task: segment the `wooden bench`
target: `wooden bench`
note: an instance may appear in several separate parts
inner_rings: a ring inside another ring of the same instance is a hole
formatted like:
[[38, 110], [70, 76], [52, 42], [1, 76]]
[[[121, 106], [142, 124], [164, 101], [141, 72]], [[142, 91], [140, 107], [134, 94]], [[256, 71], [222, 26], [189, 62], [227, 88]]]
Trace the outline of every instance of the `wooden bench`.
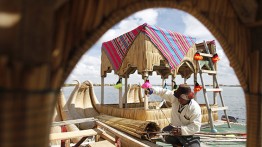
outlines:
[[99, 129], [92, 129], [84, 130], [69, 132], [54, 133], [50, 134], [50, 139], [51, 141], [56, 140], [64, 140], [72, 138], [85, 137], [99, 135], [103, 133], [103, 131], [102, 130], [98, 128]]
[[[93, 129], [83, 130], [68, 132], [54, 133], [50, 134], [50, 141], [57, 140], [70, 140], [68, 141], [69, 143], [71, 138], [75, 138], [82, 137], [81, 140], [80, 140], [73, 146], [76, 147], [77, 147], [81, 145], [87, 138], [87, 137], [91, 136], [95, 136], [100, 135], [104, 133], [104, 131], [98, 128]], [[62, 147], [67, 145], [61, 145]]]
[[[65, 142], [61, 143], [61, 147], [68, 146], [70, 143], [70, 139], [73, 138], [80, 138], [81, 136], [81, 140], [77, 141], [79, 142], [74, 145], [75, 147], [80, 146], [87, 138], [88, 137], [92, 136], [96, 136], [97, 141], [98, 136], [104, 133], [104, 131], [98, 128], [94, 128], [96, 129], [81, 130], [69, 132], [54, 133], [50, 134], [50, 141], [61, 140], [65, 140], [63, 141]], [[58, 126], [63, 126], [71, 124], [76, 124], [88, 122], [95, 122], [96, 119], [92, 118], [82, 118], [84, 119], [70, 120], [57, 122], [53, 122], [51, 126], [53, 127]]]

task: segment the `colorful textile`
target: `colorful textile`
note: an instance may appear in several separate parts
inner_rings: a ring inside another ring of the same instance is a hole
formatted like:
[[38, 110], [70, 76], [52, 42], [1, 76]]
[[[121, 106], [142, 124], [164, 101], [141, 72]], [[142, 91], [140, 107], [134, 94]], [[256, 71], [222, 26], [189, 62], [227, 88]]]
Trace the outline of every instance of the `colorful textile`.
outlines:
[[116, 38], [112, 40], [103, 43], [102, 45], [102, 49], [104, 50], [108, 57], [115, 71], [119, 71], [118, 70], [121, 66], [122, 62], [126, 55], [128, 51], [128, 50], [140, 32], [143, 33], [149, 37], [152, 42], [159, 50], [161, 52], [168, 62], [170, 66], [171, 70], [175, 69], [180, 63], [191, 46], [195, 43], [195, 39], [178, 33], [165, 30], [155, 26], [151, 26], [147, 24], [142, 24], [144, 25], [141, 25], [135, 29]]
[[114, 70], [117, 71], [120, 67], [124, 58], [127, 53], [130, 46], [141, 31], [144, 27], [145, 24], [144, 24], [131, 31], [120, 36], [114, 39], [103, 43], [102, 46], [102, 50], [103, 48], [108, 57], [110, 61], [113, 66]]

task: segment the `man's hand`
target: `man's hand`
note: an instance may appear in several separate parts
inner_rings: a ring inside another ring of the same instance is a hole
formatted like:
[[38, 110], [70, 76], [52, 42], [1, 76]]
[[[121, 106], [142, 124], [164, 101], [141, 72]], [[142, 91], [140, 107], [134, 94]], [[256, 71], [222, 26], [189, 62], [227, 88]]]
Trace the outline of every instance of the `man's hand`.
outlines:
[[153, 92], [153, 89], [148, 88], [146, 89], [145, 90], [145, 94], [148, 95], [149, 94], [150, 96]]
[[176, 136], [182, 135], [181, 128], [180, 126], [174, 126], [174, 128], [172, 130], [173, 135]]

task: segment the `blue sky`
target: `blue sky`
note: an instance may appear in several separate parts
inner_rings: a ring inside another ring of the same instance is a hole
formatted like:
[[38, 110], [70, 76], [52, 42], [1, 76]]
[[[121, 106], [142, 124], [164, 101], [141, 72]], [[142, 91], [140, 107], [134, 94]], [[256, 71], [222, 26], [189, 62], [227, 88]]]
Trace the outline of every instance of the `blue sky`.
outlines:
[[[66, 83], [72, 83], [74, 79], [82, 82], [86, 80], [90, 80], [94, 83], [101, 83], [100, 71], [101, 57], [101, 46], [103, 42], [110, 40], [131, 30], [144, 23], [151, 25], [155, 25], [161, 27], [161, 28], [170, 30], [194, 37], [198, 40], [195, 41], [198, 43], [204, 40], [216, 40], [217, 52], [221, 60], [218, 63], [218, 73], [217, 75], [219, 83], [224, 84], [240, 84], [232, 68], [230, 67], [229, 62], [222, 49], [219, 43], [209, 31], [206, 27], [201, 24], [198, 20], [189, 14], [185, 12], [175, 9], [147, 9], [133, 14], [126, 18], [121, 21], [106, 32], [82, 57], [77, 64], [66, 81]], [[134, 84], [143, 83], [142, 76], [135, 73], [129, 77], [129, 83]], [[114, 71], [105, 77], [105, 83], [116, 83], [118, 79], [118, 76], [114, 75]], [[162, 82], [161, 78], [154, 73], [153, 76], [149, 77], [151, 84], [161, 84]], [[211, 76], [206, 76], [205, 78], [206, 84], [212, 84]], [[179, 76], [177, 76], [176, 80], [178, 84], [183, 83], [183, 79]], [[187, 83], [192, 84], [193, 82], [193, 78], [187, 79]], [[170, 84], [171, 79], [166, 79], [167, 84]], [[200, 79], [198, 76], [198, 81], [200, 84]]]

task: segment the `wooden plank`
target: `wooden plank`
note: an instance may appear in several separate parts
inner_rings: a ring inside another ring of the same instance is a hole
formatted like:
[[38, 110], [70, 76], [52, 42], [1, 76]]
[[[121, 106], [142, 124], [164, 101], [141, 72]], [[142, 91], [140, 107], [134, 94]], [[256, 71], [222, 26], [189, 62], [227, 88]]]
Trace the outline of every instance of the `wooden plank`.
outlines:
[[227, 106], [224, 107], [217, 107], [211, 108], [211, 111], [217, 111], [229, 109], [228, 108]]
[[206, 88], [206, 91], [209, 92], [220, 92], [224, 90], [220, 88], [219, 88]]
[[50, 140], [63, 140], [68, 139], [81, 137], [92, 136], [101, 134], [104, 132], [100, 129], [89, 129], [87, 130], [76, 131], [70, 132], [54, 133], [50, 134]]
[[202, 73], [214, 74], [218, 74], [217, 73], [216, 71], [208, 70], [201, 70]]
[[93, 122], [97, 120], [98, 119], [96, 119], [92, 117], [93, 118], [86, 118], [82, 119], [70, 120], [65, 121], [53, 122], [51, 126], [54, 127], [55, 126], [59, 126], [73, 124], [82, 123], [89, 122]]
[[201, 56], [208, 57], [213, 57], [213, 55], [212, 54], [200, 53]]
[[88, 144], [88, 147], [115, 147], [115, 145], [110, 142], [106, 140], [101, 141]]
[[103, 138], [110, 142], [114, 144], [115, 142], [115, 138], [111, 136], [105, 132], [100, 135], [101, 137], [102, 138]]

